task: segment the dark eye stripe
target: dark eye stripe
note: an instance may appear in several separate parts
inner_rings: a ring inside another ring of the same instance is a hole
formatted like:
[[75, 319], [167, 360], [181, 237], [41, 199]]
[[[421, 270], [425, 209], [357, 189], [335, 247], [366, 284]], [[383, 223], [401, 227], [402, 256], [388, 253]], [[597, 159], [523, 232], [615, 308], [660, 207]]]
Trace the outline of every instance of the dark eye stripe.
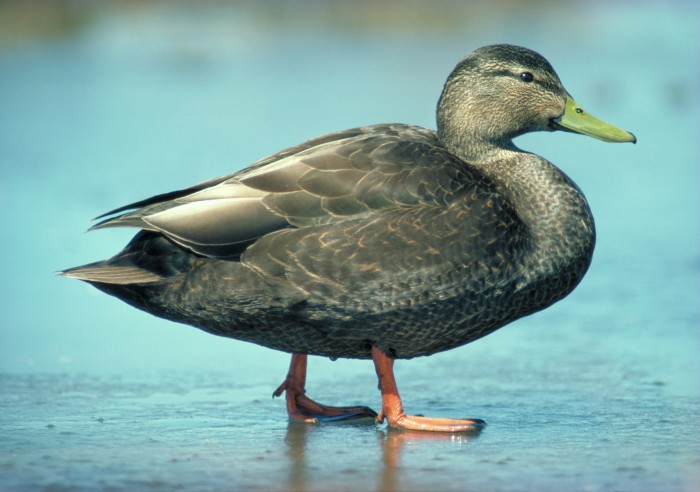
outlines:
[[[559, 92], [561, 89], [556, 83], [545, 78], [534, 78], [533, 74], [533, 80], [529, 83], [535, 84], [541, 87], [554, 92]], [[530, 72], [514, 72], [504, 69], [499, 70], [482, 71], [482, 74], [486, 76], [497, 76], [514, 77], [520, 79], [522, 73], [532, 73]]]

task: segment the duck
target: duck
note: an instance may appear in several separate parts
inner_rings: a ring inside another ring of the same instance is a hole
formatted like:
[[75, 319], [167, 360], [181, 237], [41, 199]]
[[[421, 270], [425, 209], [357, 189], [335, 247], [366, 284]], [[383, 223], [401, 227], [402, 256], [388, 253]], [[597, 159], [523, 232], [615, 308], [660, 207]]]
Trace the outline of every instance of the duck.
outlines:
[[[153, 315], [192, 326], [218, 336], [236, 339], [292, 354], [289, 372], [272, 397], [284, 395], [289, 421], [313, 424], [371, 418], [392, 428], [436, 432], [477, 432], [487, 424], [481, 419], [456, 419], [408, 415], [404, 409], [393, 371], [395, 360], [427, 356], [473, 342], [516, 320], [546, 308], [571, 293], [589, 269], [595, 242], [594, 220], [586, 199], [577, 185], [552, 162], [517, 147], [512, 139], [534, 131], [568, 131], [610, 142], [637, 142], [634, 135], [592, 116], [575, 102], [548, 61], [535, 51], [519, 46], [500, 44], [481, 47], [460, 60], [447, 79], [437, 105], [437, 130], [406, 124], [375, 124], [327, 134], [274, 154], [232, 174], [126, 205], [104, 214], [90, 230], [127, 226], [140, 230], [115, 257], [60, 272], [63, 276], [78, 279]], [[306, 396], [307, 361], [309, 356], [373, 360], [382, 400], [379, 414], [367, 406], [328, 406]]]

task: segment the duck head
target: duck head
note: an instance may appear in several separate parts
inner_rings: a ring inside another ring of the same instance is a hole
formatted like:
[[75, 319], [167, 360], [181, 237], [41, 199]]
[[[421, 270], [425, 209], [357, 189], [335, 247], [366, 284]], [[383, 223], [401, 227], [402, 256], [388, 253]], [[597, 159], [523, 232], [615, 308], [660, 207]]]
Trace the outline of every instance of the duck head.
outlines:
[[545, 58], [531, 50], [513, 45], [492, 45], [478, 49], [466, 57], [457, 65], [448, 78], [438, 104], [437, 115], [438, 136], [447, 148], [466, 160], [478, 161], [496, 149], [513, 148], [512, 139], [527, 132], [561, 130], [583, 134], [610, 142], [636, 142], [634, 135], [596, 118], [582, 109], [567, 92], [553, 68]]

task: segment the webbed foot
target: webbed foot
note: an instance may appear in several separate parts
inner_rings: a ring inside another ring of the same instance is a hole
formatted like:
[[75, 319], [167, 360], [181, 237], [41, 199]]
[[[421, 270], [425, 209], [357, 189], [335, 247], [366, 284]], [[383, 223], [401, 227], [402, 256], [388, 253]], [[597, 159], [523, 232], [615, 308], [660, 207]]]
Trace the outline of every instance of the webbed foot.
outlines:
[[382, 395], [382, 409], [376, 420], [380, 423], [386, 418], [390, 427], [412, 430], [455, 433], [462, 432], [479, 433], [487, 424], [481, 419], [458, 419], [432, 418], [421, 416], [410, 416], [405, 414], [394, 376], [393, 371], [394, 360], [388, 356], [377, 347], [372, 346], [372, 356], [379, 381], [379, 385]]
[[305, 387], [307, 358], [307, 354], [293, 354], [289, 372], [285, 380], [273, 393], [273, 398], [286, 393], [286, 403], [289, 419], [294, 422], [317, 424], [347, 421], [361, 419], [373, 419], [377, 418], [377, 413], [370, 408], [364, 406], [344, 407], [329, 406], [318, 403], [305, 395]]

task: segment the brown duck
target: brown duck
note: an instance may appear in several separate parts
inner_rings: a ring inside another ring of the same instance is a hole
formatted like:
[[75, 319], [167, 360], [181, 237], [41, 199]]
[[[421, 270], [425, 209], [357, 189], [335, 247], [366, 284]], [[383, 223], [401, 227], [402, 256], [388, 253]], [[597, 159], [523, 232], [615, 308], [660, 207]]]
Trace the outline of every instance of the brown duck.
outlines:
[[549, 63], [539, 54], [518, 46], [494, 45], [478, 49], [459, 62], [447, 80], [437, 107], [437, 131], [401, 124], [367, 126], [326, 135], [268, 157], [236, 173], [124, 206], [101, 217], [111, 216], [92, 228], [131, 227], [142, 229], [122, 251], [111, 259], [63, 271], [64, 276], [77, 278], [154, 315], [194, 326], [216, 335], [247, 341], [293, 354], [288, 376], [274, 394], [286, 393], [287, 412], [293, 421], [314, 422], [376, 416], [368, 407], [328, 407], [304, 395], [307, 355], [373, 359], [382, 395], [382, 409], [377, 419], [399, 428], [452, 432], [479, 430], [485, 423], [480, 420], [454, 420], [405, 415], [393, 375], [393, 360], [429, 355], [474, 341], [516, 319], [545, 308], [573, 291], [589, 267], [595, 240], [594, 223], [587, 201], [576, 185], [551, 162], [516, 147], [511, 139], [530, 131], [567, 130], [614, 142], [636, 142], [635, 136], [590, 116], [573, 101]]

